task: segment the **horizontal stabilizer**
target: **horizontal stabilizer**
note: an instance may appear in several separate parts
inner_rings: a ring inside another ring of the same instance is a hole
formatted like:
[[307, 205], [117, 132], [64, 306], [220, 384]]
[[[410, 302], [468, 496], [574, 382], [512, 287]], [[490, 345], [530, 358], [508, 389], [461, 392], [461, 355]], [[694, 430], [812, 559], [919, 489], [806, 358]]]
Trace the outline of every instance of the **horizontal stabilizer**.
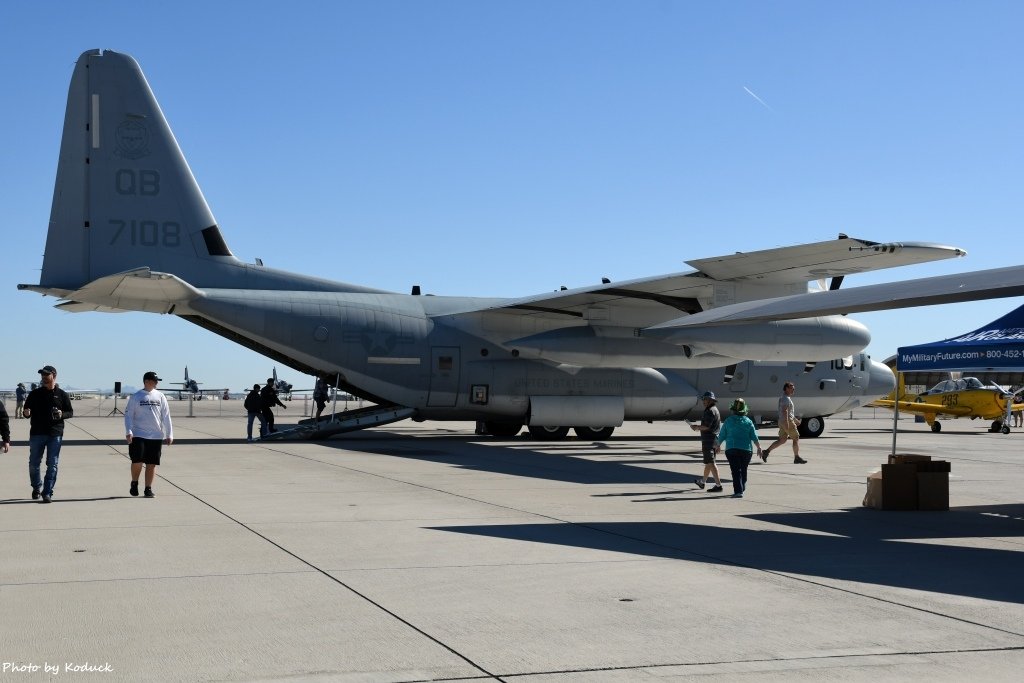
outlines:
[[751, 301], [728, 305], [654, 325], [649, 329], [666, 329], [782, 320], [903, 308], [1020, 296], [1024, 295], [1024, 266], [1010, 267], [851, 288]]
[[108, 276], [92, 281], [83, 287], [64, 296], [65, 301], [57, 304], [58, 308], [72, 312], [89, 311], [134, 311], [166, 313], [174, 306], [186, 303], [202, 296], [202, 292], [172, 274], [153, 272], [146, 267]]

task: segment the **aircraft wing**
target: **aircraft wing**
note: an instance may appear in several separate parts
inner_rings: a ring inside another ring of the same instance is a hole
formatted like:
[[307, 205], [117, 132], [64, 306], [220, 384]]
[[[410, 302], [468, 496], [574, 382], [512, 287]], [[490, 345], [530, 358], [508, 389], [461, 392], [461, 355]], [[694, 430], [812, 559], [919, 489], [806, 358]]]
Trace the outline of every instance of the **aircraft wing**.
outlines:
[[74, 291], [47, 288], [31, 285], [19, 285], [19, 289], [23, 289], [61, 297], [66, 300], [57, 304], [57, 308], [70, 312], [97, 311], [112, 312], [135, 311], [166, 313], [173, 305], [187, 302], [202, 296], [201, 292], [174, 275], [152, 271], [148, 268], [139, 268], [99, 278]]
[[1009, 267], [897, 282], [878, 284], [824, 292], [816, 292], [731, 304], [652, 326], [650, 330], [661, 329], [669, 330], [695, 326], [715, 326], [751, 322], [762, 322], [891, 309], [1019, 296], [1024, 295], [1024, 266]]
[[819, 279], [963, 256], [967, 252], [954, 247], [925, 243], [879, 243], [844, 236], [836, 240], [688, 261], [697, 271], [602, 284], [597, 286], [562, 290], [553, 293], [504, 301], [484, 310], [510, 314], [554, 314], [600, 321], [604, 306], [627, 305], [637, 310], [641, 318], [646, 314], [650, 325], [677, 312], [696, 313], [704, 309], [698, 298], [710, 296], [715, 282], [747, 282], [787, 286], [794, 286]]
[[[934, 404], [903, 401], [899, 401], [899, 411], [909, 413], [966, 416], [973, 414], [973, 410], [966, 406], [946, 406]], [[886, 399], [878, 399], [869, 405], [885, 408], [893, 409], [894, 405], [894, 401]]]
[[687, 263], [709, 277], [725, 281], [754, 280], [762, 282], [795, 283], [920, 263], [966, 255], [966, 251], [953, 247], [929, 243], [880, 243], [842, 236], [836, 240], [745, 253], [740, 251], [732, 255], [689, 261]]

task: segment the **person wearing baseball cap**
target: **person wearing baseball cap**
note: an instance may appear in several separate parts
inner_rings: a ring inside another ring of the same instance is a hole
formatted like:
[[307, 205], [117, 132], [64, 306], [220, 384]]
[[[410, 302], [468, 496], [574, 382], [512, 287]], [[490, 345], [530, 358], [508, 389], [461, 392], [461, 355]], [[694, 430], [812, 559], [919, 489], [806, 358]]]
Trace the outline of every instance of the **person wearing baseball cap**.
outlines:
[[[56, 385], [57, 370], [51, 365], [45, 365], [38, 372], [40, 376], [40, 386], [32, 390], [26, 398], [22, 412], [25, 417], [30, 419], [29, 458], [29, 472], [32, 489], [31, 499], [41, 499], [41, 503], [51, 503], [57, 477], [58, 465], [64, 430], [64, 421], [73, 416], [73, 408], [69, 396]], [[44, 479], [39, 476], [44, 450], [46, 454], [46, 470]]]
[[148, 371], [143, 376], [144, 388], [137, 391], [130, 398], [124, 410], [125, 431], [131, 460], [131, 480], [129, 492], [131, 496], [139, 496], [138, 482], [144, 463], [146, 466], [144, 496], [149, 499], [155, 497], [152, 487], [157, 467], [160, 463], [162, 444], [170, 446], [173, 442], [173, 431], [168, 402], [163, 394], [155, 388], [160, 380], [156, 372]]
[[704, 407], [701, 423], [691, 425], [692, 430], [700, 432], [704, 470], [703, 476], [695, 480], [698, 487], [704, 489], [708, 475], [713, 474], [715, 485], [707, 491], [712, 492], [723, 492], [720, 475], [715, 460], [715, 448], [721, 424], [720, 414], [716, 405], [717, 399], [713, 391], [706, 391], [701, 397]]

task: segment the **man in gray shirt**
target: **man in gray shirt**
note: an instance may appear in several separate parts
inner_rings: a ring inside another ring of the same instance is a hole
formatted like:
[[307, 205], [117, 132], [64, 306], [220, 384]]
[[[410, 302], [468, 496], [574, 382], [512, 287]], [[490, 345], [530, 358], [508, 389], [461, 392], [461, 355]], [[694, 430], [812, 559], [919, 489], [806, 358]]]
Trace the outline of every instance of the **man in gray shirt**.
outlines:
[[778, 439], [763, 451], [762, 458], [765, 463], [773, 449], [784, 444], [787, 440], [791, 440], [795, 464], [806, 464], [806, 460], [800, 457], [799, 450], [799, 437], [798, 426], [799, 422], [795, 416], [794, 404], [791, 397], [795, 392], [795, 385], [791, 382], [785, 382], [783, 389], [783, 394], [778, 401], [778, 424], [779, 428]]

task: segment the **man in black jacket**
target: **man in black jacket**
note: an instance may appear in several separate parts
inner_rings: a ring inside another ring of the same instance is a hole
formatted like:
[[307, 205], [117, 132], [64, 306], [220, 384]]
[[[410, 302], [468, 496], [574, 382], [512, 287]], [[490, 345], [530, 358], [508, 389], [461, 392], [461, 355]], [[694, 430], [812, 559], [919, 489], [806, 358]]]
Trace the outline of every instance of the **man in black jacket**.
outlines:
[[4, 404], [2, 400], [0, 400], [0, 439], [2, 439], [2, 446], [0, 446], [0, 450], [4, 453], [9, 452], [10, 444], [10, 432], [9, 417]]
[[274, 425], [274, 414], [272, 409], [276, 405], [286, 409], [288, 408], [279, 399], [273, 378], [268, 378], [266, 386], [264, 386], [260, 393], [262, 403], [263, 423], [261, 426], [261, 437], [269, 433], [277, 431]]
[[258, 419], [260, 424], [259, 428], [261, 438], [264, 434], [264, 421], [262, 409], [262, 402], [259, 384], [254, 384], [252, 390], [248, 393], [244, 402], [244, 407], [247, 412], [247, 441], [252, 443], [253, 439], [252, 433], [254, 421]]
[[[41, 377], [41, 386], [28, 393], [23, 410], [23, 416], [30, 419], [30, 447], [29, 470], [33, 500], [42, 497], [41, 503], [50, 503], [57, 477], [59, 455], [64, 431], [64, 420], [73, 417], [73, 409], [70, 399], [66, 393], [56, 385], [57, 370], [51, 365], [47, 365], [38, 371]], [[46, 468], [45, 479], [40, 479], [40, 468], [44, 449], [46, 453]]]

